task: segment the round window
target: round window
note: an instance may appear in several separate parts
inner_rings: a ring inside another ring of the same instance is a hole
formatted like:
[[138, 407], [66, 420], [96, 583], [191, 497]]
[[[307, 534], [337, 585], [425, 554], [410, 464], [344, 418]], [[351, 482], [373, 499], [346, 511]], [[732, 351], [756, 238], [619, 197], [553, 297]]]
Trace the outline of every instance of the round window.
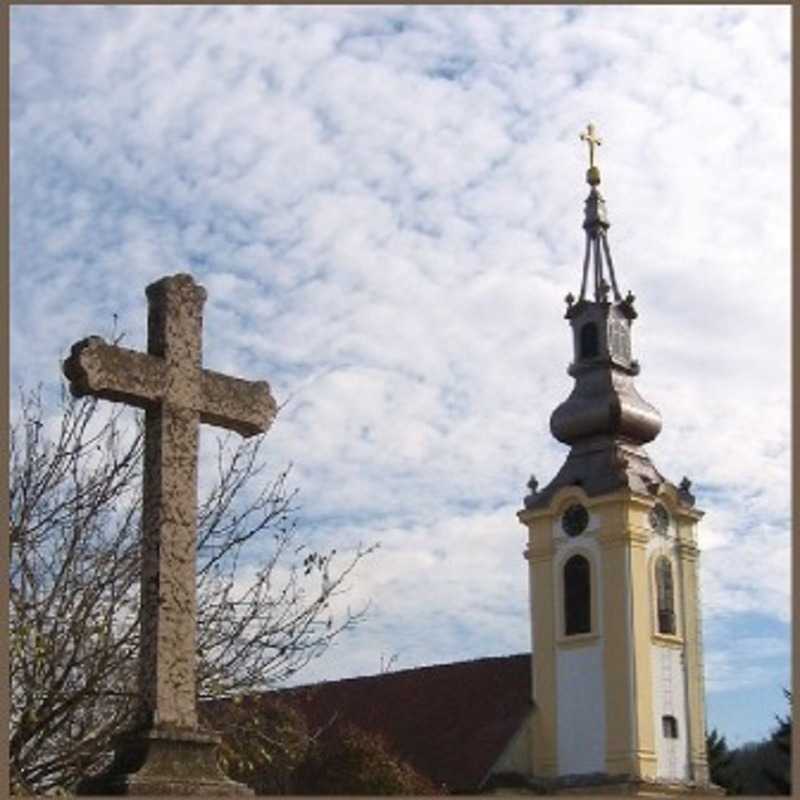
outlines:
[[667, 534], [669, 523], [669, 514], [667, 510], [661, 503], [657, 503], [649, 512], [649, 521], [651, 526], [655, 533], [663, 536]]
[[564, 512], [562, 518], [562, 526], [565, 532], [570, 536], [576, 536], [582, 533], [587, 527], [589, 520], [589, 515], [587, 509], [581, 504], [572, 504]]

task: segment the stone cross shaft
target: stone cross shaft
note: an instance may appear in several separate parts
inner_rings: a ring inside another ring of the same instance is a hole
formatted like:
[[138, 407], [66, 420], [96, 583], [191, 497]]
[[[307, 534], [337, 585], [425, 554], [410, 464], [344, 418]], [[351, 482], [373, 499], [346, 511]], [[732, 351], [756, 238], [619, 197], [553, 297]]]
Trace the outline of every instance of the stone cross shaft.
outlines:
[[197, 728], [195, 660], [196, 632], [196, 546], [198, 441], [200, 421], [235, 431], [246, 437], [266, 431], [276, 414], [276, 405], [266, 382], [251, 382], [216, 373], [202, 368], [202, 311], [207, 292], [188, 275], [180, 274], [163, 278], [147, 287], [148, 311], [148, 353], [144, 353], [108, 344], [99, 337], [90, 337], [74, 344], [63, 368], [74, 396], [92, 396], [131, 405], [145, 410], [145, 440], [142, 523], [141, 632], [139, 680], [141, 727]]

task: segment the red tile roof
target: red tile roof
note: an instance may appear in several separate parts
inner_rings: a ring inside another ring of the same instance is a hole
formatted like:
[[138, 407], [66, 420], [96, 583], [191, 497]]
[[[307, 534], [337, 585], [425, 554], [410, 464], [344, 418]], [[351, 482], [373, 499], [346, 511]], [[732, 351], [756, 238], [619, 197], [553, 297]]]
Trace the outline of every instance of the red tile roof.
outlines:
[[281, 690], [272, 693], [305, 715], [311, 733], [335, 720], [336, 724], [351, 723], [367, 731], [381, 734], [394, 752], [435, 783], [452, 791], [477, 790], [531, 709], [531, 654], [519, 654], [398, 671]]

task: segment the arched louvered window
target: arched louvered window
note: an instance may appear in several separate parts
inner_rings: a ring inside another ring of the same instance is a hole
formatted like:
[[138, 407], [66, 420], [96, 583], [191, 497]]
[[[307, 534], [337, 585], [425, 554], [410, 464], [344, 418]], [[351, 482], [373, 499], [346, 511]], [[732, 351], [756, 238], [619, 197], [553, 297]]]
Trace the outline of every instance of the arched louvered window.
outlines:
[[594, 357], [598, 355], [599, 349], [598, 328], [596, 322], [587, 322], [582, 327], [580, 331], [580, 358], [584, 359]]
[[667, 738], [678, 739], [678, 724], [676, 718], [670, 715], [666, 715], [662, 717], [662, 724], [663, 736]]
[[656, 582], [657, 608], [658, 632], [664, 634], [676, 634], [676, 626], [674, 604], [674, 588], [672, 566], [669, 559], [663, 556], [658, 559], [655, 566]]
[[591, 632], [591, 586], [590, 565], [587, 559], [581, 555], [574, 555], [566, 562], [563, 573], [564, 591], [565, 635], [587, 633]]

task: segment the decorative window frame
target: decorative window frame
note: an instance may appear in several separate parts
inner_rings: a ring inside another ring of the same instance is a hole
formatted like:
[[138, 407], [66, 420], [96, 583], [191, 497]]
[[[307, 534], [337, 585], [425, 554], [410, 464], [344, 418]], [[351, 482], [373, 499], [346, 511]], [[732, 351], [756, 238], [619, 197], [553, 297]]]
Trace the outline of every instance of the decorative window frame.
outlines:
[[[600, 528], [600, 522], [589, 498], [580, 486], [571, 486], [562, 488], [554, 497], [552, 535], [554, 546], [559, 550], [582, 546], [584, 542], [595, 537]], [[573, 504], [579, 504], [585, 507], [589, 516], [588, 524], [584, 531], [576, 537], [571, 536], [564, 531], [562, 521], [564, 512]]]
[[[681, 588], [679, 567], [674, 552], [666, 547], [658, 547], [649, 557], [648, 570], [650, 593], [651, 638], [654, 643], [675, 648], [682, 648], [684, 644], [681, 595]], [[658, 585], [656, 569], [661, 558], [666, 558], [670, 564], [673, 583], [673, 610], [675, 617], [675, 634], [660, 633], [658, 621]]]
[[[577, 544], [570, 547], [563, 548], [554, 560], [555, 578], [555, 618], [556, 642], [559, 647], [566, 648], [589, 646], [598, 641], [601, 635], [600, 624], [601, 615], [600, 602], [598, 558], [597, 554], [589, 547]], [[588, 633], [566, 634], [564, 569], [568, 561], [575, 555], [580, 555], [586, 559], [589, 565], [590, 597], [590, 629]]]

